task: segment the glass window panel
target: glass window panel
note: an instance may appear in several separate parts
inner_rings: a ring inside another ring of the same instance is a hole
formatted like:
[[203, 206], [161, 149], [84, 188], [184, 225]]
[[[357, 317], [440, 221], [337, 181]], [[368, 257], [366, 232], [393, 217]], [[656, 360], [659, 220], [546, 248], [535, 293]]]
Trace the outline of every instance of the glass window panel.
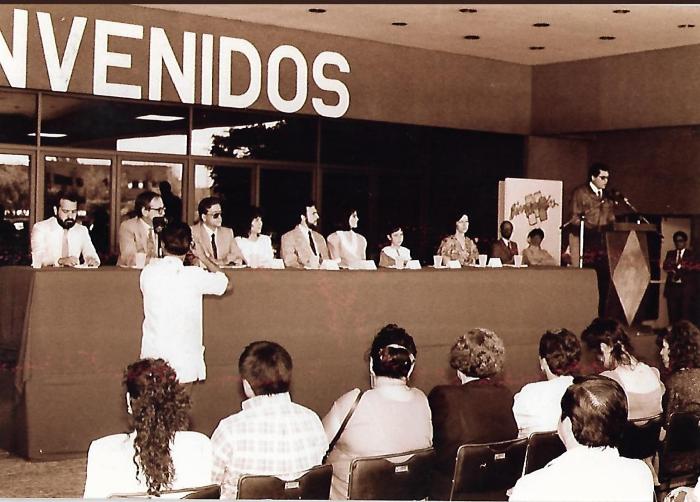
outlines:
[[266, 113], [253, 113], [230, 110], [195, 109], [193, 113], [192, 155], [218, 156], [247, 159], [300, 161], [309, 162], [314, 161], [316, 157], [317, 120], [313, 118]]
[[250, 167], [236, 167], [228, 165], [205, 164], [196, 164], [195, 169], [195, 190], [194, 221], [198, 221], [197, 205], [200, 200], [209, 196], [216, 196], [222, 198], [222, 225], [233, 228], [236, 235], [240, 234], [246, 226], [240, 217], [245, 214], [251, 202], [251, 183], [252, 175]]
[[[120, 191], [120, 221], [132, 216], [135, 198], [144, 191], [149, 190], [162, 194], [166, 209], [167, 218], [182, 219], [182, 201], [181, 197], [183, 164], [164, 161], [150, 160], [146, 161], [138, 160], [122, 160], [121, 164], [119, 185]], [[168, 187], [162, 183], [168, 183], [172, 196], [165, 195]]]
[[36, 144], [36, 95], [27, 93], [13, 92], [0, 92], [0, 123], [2, 123], [0, 130], [0, 143], [8, 143], [28, 145], [32, 145]]
[[111, 159], [58, 156], [46, 155], [44, 159], [45, 173], [44, 217], [48, 218], [54, 215], [53, 207], [58, 203], [56, 196], [63, 190], [73, 190], [79, 195], [78, 220], [88, 228], [93, 244], [104, 262], [109, 262], [110, 210]]
[[300, 205], [308, 202], [311, 197], [311, 190], [312, 176], [311, 172], [286, 170], [262, 169], [260, 177], [260, 204], [265, 212], [265, 233], [271, 235], [276, 249], [279, 249], [279, 239], [281, 235], [294, 227], [299, 221], [299, 209]]
[[30, 171], [30, 156], [0, 153], [0, 265], [29, 264], [29, 239], [30, 193], [29, 189]]
[[185, 154], [187, 145], [188, 108], [183, 106], [164, 105], [160, 104], [118, 101], [79, 97], [44, 95], [42, 103], [42, 131], [41, 144], [47, 146], [66, 146], [83, 148], [152, 153]]

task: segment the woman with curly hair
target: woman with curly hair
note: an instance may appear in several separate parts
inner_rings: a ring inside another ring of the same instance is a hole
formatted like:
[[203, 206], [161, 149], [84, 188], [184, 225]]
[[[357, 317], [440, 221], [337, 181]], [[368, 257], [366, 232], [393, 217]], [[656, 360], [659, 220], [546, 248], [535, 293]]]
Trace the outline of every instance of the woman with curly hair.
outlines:
[[669, 331], [665, 331], [656, 339], [661, 349], [660, 353], [663, 364], [669, 373], [665, 380], [666, 390], [664, 397], [664, 410], [668, 418], [674, 411], [700, 411], [700, 331], [692, 322], [683, 320], [673, 324]]
[[358, 401], [359, 389], [353, 389], [336, 400], [322, 422], [329, 441], [333, 439], [353, 405], [357, 401], [354, 411], [342, 432], [327, 460], [333, 467], [333, 474], [330, 499], [347, 499], [350, 462], [357, 457], [391, 454], [430, 447], [432, 443], [432, 429], [428, 402], [423, 392], [407, 384], [415, 365], [417, 351], [413, 338], [402, 328], [392, 323], [381, 329], [374, 339], [370, 351], [369, 366], [371, 389], [363, 393]]
[[439, 385], [430, 392], [428, 399], [432, 413], [434, 444], [436, 452], [436, 461], [430, 499], [448, 500], [457, 449], [463, 444], [496, 442], [515, 438], [519, 432], [512, 412], [513, 393], [497, 379], [503, 369], [505, 358], [505, 348], [502, 339], [492, 331], [482, 328], [474, 328], [458, 338], [450, 353], [450, 366], [455, 369], [461, 385]]
[[164, 359], [142, 359], [126, 367], [123, 383], [126, 389], [127, 408], [132, 432], [107, 436], [93, 441], [88, 451], [87, 474], [84, 498], [104, 498], [116, 493], [131, 494], [142, 492], [158, 496], [163, 490], [207, 485], [211, 483], [212, 452], [209, 438], [203, 434], [186, 430], [189, 422], [190, 399], [175, 372]]
[[619, 321], [612, 319], [595, 318], [591, 323], [582, 333], [581, 338], [589, 350], [593, 352], [606, 371], [601, 374], [617, 381], [624, 388], [628, 401], [628, 416], [630, 420], [654, 416], [662, 412], [662, 398], [665, 388], [660, 378], [660, 374], [657, 368], [651, 367], [637, 359], [627, 334]]

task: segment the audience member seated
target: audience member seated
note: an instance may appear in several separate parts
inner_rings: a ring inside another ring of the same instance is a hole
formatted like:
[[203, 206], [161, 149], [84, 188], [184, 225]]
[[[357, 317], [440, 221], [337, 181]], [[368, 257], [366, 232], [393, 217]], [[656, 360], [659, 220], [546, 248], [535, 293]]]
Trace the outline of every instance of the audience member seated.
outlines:
[[[54, 216], [34, 224], [31, 233], [31, 244], [32, 266], [38, 268], [49, 266], [57, 266], [74, 267], [80, 264], [79, 258], [82, 254], [86, 266], [100, 266], [100, 260], [91, 239], [88, 229], [76, 220], [78, 212], [78, 195], [71, 192], [62, 192], [56, 197], [57, 203], [53, 205]], [[10, 238], [7, 233], [2, 238]], [[4, 219], [4, 213], [0, 219]]]
[[265, 268], [271, 265], [274, 258], [274, 251], [272, 245], [271, 238], [267, 235], [262, 234], [263, 222], [263, 214], [261, 209], [257, 207], [250, 207], [244, 220], [244, 225], [239, 231], [244, 237], [240, 235], [235, 238], [247, 265], [252, 268]]
[[391, 225], [386, 236], [389, 242], [388, 246], [383, 247], [380, 253], [379, 266], [387, 268], [404, 268], [411, 259], [410, 249], [402, 246], [404, 234], [401, 226], [395, 225]]
[[561, 399], [565, 391], [573, 382], [573, 374], [577, 369], [580, 360], [581, 350], [578, 338], [571, 331], [564, 329], [552, 331], [547, 331], [541, 338], [539, 344], [539, 357], [540, 367], [547, 380], [525, 385], [514, 397], [513, 413], [518, 426], [520, 437], [526, 437], [534, 432], [555, 431], [561, 414]]
[[193, 249], [194, 255], [200, 260], [205, 256], [220, 266], [232, 264], [240, 266], [243, 262], [243, 256], [234, 237], [232, 229], [222, 225], [222, 209], [221, 200], [217, 197], [205, 197], [199, 202], [198, 207], [199, 222], [191, 226]]
[[700, 502], [700, 476], [697, 483], [695, 487], [679, 487], [674, 489], [664, 498], [663, 502]]
[[514, 264], [514, 256], [518, 254], [518, 248], [517, 243], [511, 240], [513, 229], [513, 224], [509, 221], [506, 220], [501, 223], [499, 228], [500, 230], [501, 238], [494, 242], [491, 247], [490, 258], [499, 258], [502, 264]]
[[317, 226], [320, 216], [316, 208], [315, 203], [310, 201], [300, 207], [298, 213], [299, 223], [295, 228], [281, 236], [281, 256], [286, 267], [313, 269], [318, 269], [322, 261], [329, 258], [326, 242], [322, 235], [315, 230]]
[[643, 461], [621, 457], [618, 451], [622, 433], [627, 421], [628, 410], [625, 392], [615, 380], [599, 375], [577, 377], [561, 399], [561, 417], [558, 427], [558, 433], [567, 451], [544, 467], [520, 478], [512, 490], [510, 501], [648, 501], [654, 500], [654, 485], [651, 471]]
[[126, 367], [124, 378], [127, 407], [133, 432], [111, 435], [93, 441], [88, 449], [87, 474], [84, 493], [84, 498], [105, 498], [112, 494], [124, 494], [145, 493], [157, 496], [162, 490], [211, 485], [212, 450], [209, 438], [200, 432], [187, 431], [189, 420], [190, 400], [184, 388], [179, 382], [175, 372], [163, 359], [142, 359]]
[[[347, 499], [350, 462], [357, 457], [391, 454], [430, 447], [432, 443], [432, 427], [428, 402], [422, 391], [408, 386], [408, 382], [415, 365], [417, 350], [413, 339], [405, 330], [394, 324], [389, 324], [381, 329], [374, 339], [370, 351], [369, 367], [371, 388], [362, 395], [350, 419], [347, 423], [328, 458], [333, 467], [331, 499]], [[360, 393], [359, 389], [354, 389], [337, 399], [323, 421], [327, 437], [331, 441], [336, 435]]]
[[688, 321], [677, 321], [668, 331], [664, 331], [658, 338], [661, 348], [660, 354], [663, 364], [668, 371], [668, 375], [665, 380], [666, 391], [664, 397], [664, 409], [667, 419], [675, 411], [700, 411], [700, 332], [694, 324]]
[[450, 366], [455, 369], [461, 385], [439, 385], [431, 391], [428, 398], [432, 414], [436, 455], [436, 470], [434, 474], [431, 498], [446, 500], [449, 496], [457, 449], [464, 443], [486, 443], [514, 439], [517, 435], [517, 426], [512, 413], [513, 394], [498, 378], [503, 369], [505, 358], [505, 347], [500, 337], [491, 331], [481, 328], [474, 328], [458, 338], [450, 353]]
[[343, 224], [342, 228], [329, 235], [327, 239], [330, 256], [333, 259], [340, 260], [340, 266], [346, 268], [360, 261], [366, 260], [366, 252], [367, 242], [365, 237], [355, 232], [358, 225], [359, 219], [356, 209], [353, 208], [348, 210], [346, 214], [348, 218]]
[[628, 398], [629, 420], [653, 416], [662, 412], [662, 398], [665, 388], [661, 381], [658, 369], [649, 366], [636, 358], [628, 337], [621, 323], [612, 319], [597, 318], [582, 332], [581, 339], [596, 356], [606, 370], [601, 374], [616, 380], [624, 389]]
[[555, 266], [558, 264], [553, 256], [547, 251], [541, 248], [541, 244], [544, 238], [544, 234], [543, 230], [539, 228], [535, 228], [529, 232], [527, 238], [529, 246], [522, 251], [523, 260], [523, 264], [531, 266]]
[[443, 265], [447, 265], [450, 260], [458, 260], [462, 266], [474, 264], [477, 262], [479, 253], [476, 244], [470, 239], [466, 237], [466, 233], [469, 227], [469, 216], [465, 213], [461, 213], [455, 223], [455, 234], [449, 235], [442, 240], [436, 254], [443, 257]]
[[241, 411], [221, 420], [212, 436], [213, 454], [213, 481], [221, 485], [221, 498], [236, 498], [238, 479], [245, 474], [264, 475], [274, 475], [284, 479], [293, 479], [303, 471], [321, 463], [328, 446], [323, 427], [319, 418], [313, 411], [291, 401], [289, 390], [292, 374], [292, 359], [289, 353], [277, 343], [266, 341], [256, 341], [246, 346], [239, 359], [239, 371], [245, 396]]
[[132, 217], [123, 221], [120, 225], [118, 233], [119, 253], [117, 265], [124, 267], [132, 267], [137, 264], [136, 255], [140, 253], [145, 254], [147, 264], [150, 259], [158, 257], [158, 243], [156, 233], [154, 229], [154, 219], [159, 218], [164, 221], [165, 208], [162, 198], [158, 193], [151, 191], [145, 191], [137, 196], [134, 205], [134, 210], [130, 213]]

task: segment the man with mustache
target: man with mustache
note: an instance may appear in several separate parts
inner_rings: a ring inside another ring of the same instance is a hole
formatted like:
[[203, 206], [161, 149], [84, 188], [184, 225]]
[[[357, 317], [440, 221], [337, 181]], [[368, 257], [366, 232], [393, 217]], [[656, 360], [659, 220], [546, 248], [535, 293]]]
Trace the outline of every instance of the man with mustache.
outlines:
[[57, 266], [74, 267], [80, 264], [80, 258], [82, 254], [85, 265], [95, 267], [100, 266], [100, 260], [91, 239], [87, 228], [76, 221], [78, 202], [77, 194], [70, 192], [64, 192], [58, 195], [58, 204], [54, 206], [54, 216], [42, 221], [37, 222], [32, 228], [31, 237], [32, 267], [39, 268], [46, 266]]
[[293, 229], [283, 235], [281, 239], [281, 255], [286, 267], [314, 269], [318, 269], [322, 261], [329, 259], [328, 251], [326, 242], [322, 235], [315, 230], [319, 219], [319, 215], [314, 202], [311, 201], [298, 208], [299, 224]]

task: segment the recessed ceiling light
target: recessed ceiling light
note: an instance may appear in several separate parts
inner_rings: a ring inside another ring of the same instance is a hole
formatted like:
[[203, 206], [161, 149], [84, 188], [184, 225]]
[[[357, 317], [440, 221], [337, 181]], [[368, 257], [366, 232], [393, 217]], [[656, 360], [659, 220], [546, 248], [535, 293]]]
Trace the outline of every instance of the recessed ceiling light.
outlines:
[[[51, 133], [41, 132], [39, 137], [52, 138], [62, 138], [67, 136], [67, 134], [63, 133]], [[27, 136], [34, 137], [36, 137], [36, 133], [28, 133]]]
[[530, 50], [534, 51], [539, 50], [543, 50], [546, 48], [543, 46], [530, 46], [529, 49]]
[[392, 22], [391, 24], [394, 26], [401, 26], [399, 27], [407, 26], [407, 23], [405, 22]]
[[550, 25], [549, 23], [545, 22], [538, 22], [531, 25], [534, 27], [549, 27]]
[[458, 12], [467, 13], [477, 13], [477, 9], [471, 8], [462, 8], [458, 10], [460, 11]]
[[463, 38], [467, 40], [479, 40], [480, 38], [480, 36], [478, 35], [465, 35]]
[[308, 12], [313, 13], [325, 13], [326, 11], [326, 9], [320, 8], [310, 8], [309, 7]]
[[608, 41], [613, 40], [617, 37], [611, 36], [600, 36], [599, 39], [601, 40]]
[[184, 117], [176, 116], [163, 115], [153, 114], [149, 114], [147, 115], [137, 116], [136, 119], [143, 120], [169, 122], [181, 120], [184, 120]]
[[618, 14], [626, 14], [630, 12], [630, 10], [628, 9], [616, 9], [611, 12]]

